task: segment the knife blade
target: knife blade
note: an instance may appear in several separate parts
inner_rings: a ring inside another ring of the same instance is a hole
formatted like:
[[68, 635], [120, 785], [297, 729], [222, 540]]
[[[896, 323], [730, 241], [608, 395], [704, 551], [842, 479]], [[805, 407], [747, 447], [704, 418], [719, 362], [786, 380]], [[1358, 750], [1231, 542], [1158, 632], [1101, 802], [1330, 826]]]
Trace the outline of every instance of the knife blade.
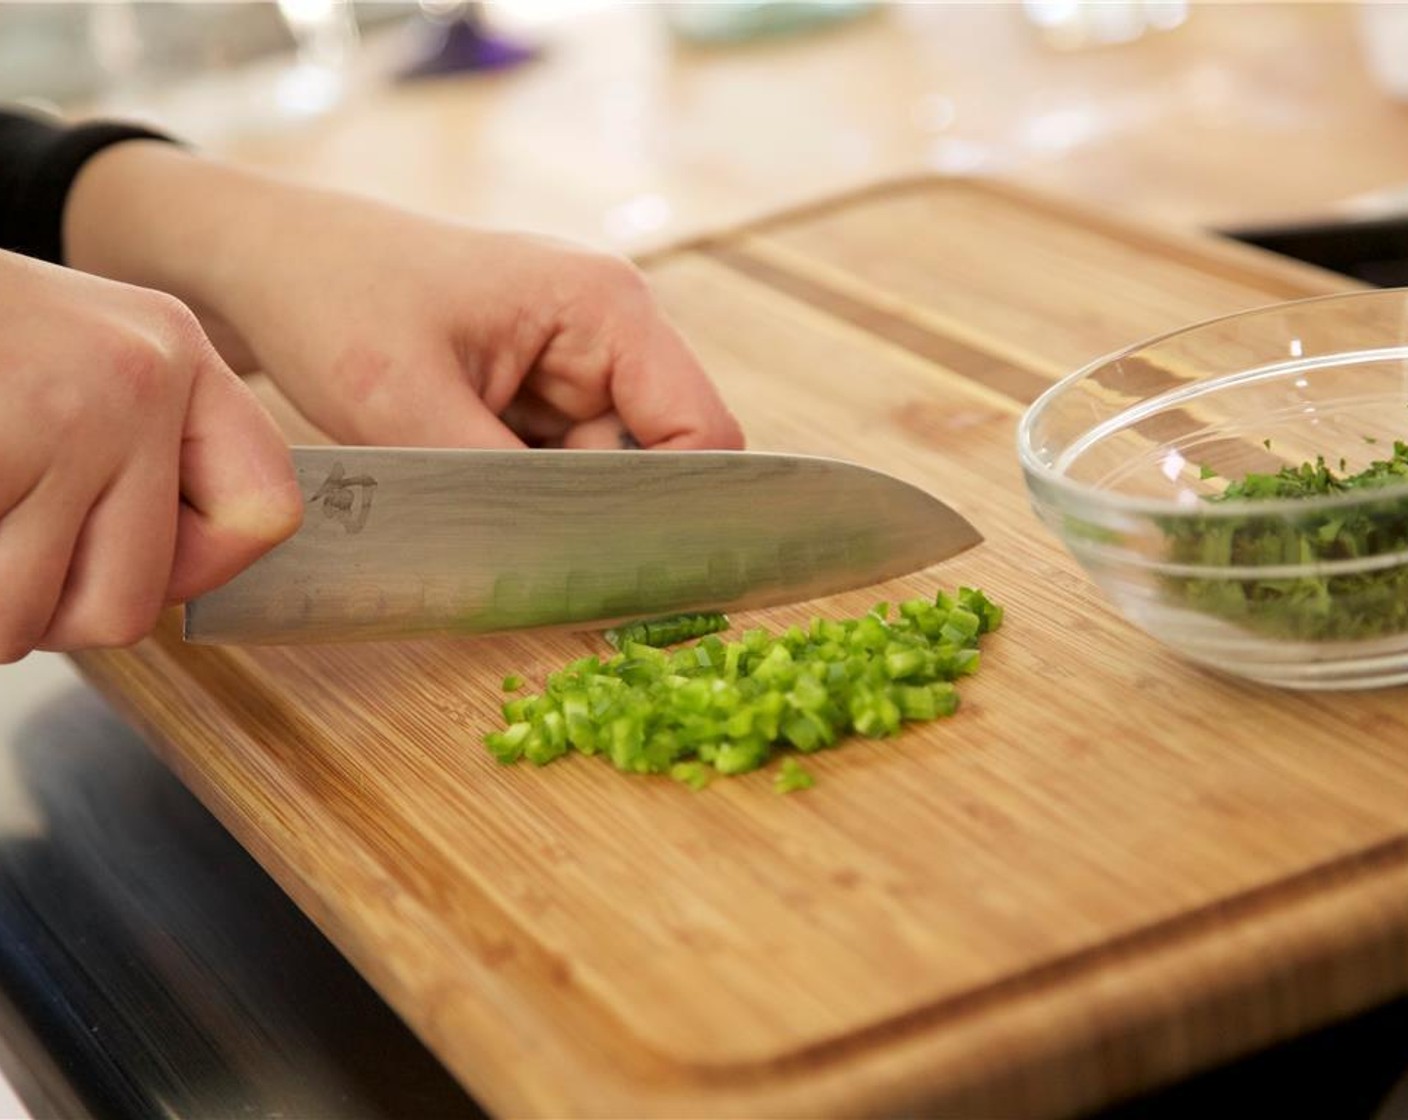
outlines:
[[703, 610], [738, 610], [798, 601], [882, 581], [941, 561], [980, 542], [978, 531], [954, 510], [917, 487], [872, 469], [826, 457], [724, 451], [431, 450], [320, 446], [293, 448], [293, 459], [307, 508], [301, 529], [226, 584], [185, 604], [185, 638], [200, 643], [273, 644], [482, 634], [541, 627], [597, 627], [633, 618]]

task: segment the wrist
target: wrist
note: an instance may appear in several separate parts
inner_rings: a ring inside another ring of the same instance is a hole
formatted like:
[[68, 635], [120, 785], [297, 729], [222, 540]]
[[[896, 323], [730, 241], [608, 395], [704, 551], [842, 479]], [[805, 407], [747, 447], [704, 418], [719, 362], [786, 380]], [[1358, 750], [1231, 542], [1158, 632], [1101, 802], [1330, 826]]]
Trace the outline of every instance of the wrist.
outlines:
[[265, 195], [283, 189], [281, 185], [191, 154], [166, 142], [136, 140], [114, 145], [89, 159], [72, 184], [64, 214], [64, 239], [67, 263], [77, 269], [173, 294], [191, 306], [228, 317], [233, 293], [242, 274], [251, 270], [243, 261], [259, 258], [258, 240], [267, 227], [256, 210]]

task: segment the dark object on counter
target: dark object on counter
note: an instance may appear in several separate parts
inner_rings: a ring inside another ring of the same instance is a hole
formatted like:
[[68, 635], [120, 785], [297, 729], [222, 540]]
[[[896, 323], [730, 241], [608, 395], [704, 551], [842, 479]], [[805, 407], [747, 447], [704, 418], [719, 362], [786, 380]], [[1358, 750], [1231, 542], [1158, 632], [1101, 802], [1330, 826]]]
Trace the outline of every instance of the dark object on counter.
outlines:
[[538, 49], [510, 39], [493, 31], [484, 17], [479, 4], [470, 4], [465, 14], [448, 20], [431, 22], [429, 44], [422, 55], [398, 74], [400, 80], [413, 80], [461, 73], [504, 70], [531, 60], [537, 56]]
[[1340, 273], [1379, 287], [1408, 287], [1408, 215], [1379, 218], [1300, 224], [1229, 231], [1225, 234], [1236, 240]]
[[1347, 1021], [1287, 1042], [1227, 1066], [1214, 1069], [1174, 1086], [1092, 1115], [1085, 1120], [1185, 1120], [1196, 1117], [1335, 1118], [1339, 1120], [1392, 1120], [1402, 1113], [1385, 1110], [1396, 1081], [1403, 1075], [1408, 1045], [1408, 999], [1400, 999]]
[[0, 1037], [10, 1058], [5, 1070], [34, 1116], [193, 1120], [215, 1117], [324, 1117], [351, 1120], [433, 1117], [443, 1120], [483, 1120], [484, 1114], [267, 875], [97, 698], [77, 684], [0, 745], [7, 787], [0, 799]]

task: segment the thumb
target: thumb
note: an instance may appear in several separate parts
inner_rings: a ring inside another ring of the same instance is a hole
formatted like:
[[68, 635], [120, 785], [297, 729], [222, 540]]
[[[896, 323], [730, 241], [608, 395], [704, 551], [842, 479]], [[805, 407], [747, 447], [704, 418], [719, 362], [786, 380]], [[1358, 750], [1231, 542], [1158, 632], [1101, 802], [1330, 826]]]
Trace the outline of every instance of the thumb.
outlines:
[[287, 445], [271, 417], [248, 389], [211, 350], [195, 377], [185, 419], [180, 460], [181, 501], [174, 561], [167, 593], [168, 602], [178, 602], [220, 586], [297, 529], [302, 520], [303, 502]]

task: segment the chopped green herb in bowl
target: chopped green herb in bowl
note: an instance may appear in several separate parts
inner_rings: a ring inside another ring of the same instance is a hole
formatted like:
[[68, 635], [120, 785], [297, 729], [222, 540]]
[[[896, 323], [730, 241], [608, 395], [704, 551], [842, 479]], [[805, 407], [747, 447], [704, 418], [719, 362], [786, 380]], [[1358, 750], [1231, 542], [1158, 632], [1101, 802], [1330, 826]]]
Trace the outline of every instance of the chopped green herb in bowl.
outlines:
[[1408, 682], [1408, 391], [1408, 290], [1382, 290], [1278, 304], [1189, 327], [1118, 352], [1060, 381], [1035, 402], [1019, 424], [1018, 447], [1033, 507], [1127, 620], [1187, 658], [1230, 675], [1293, 688], [1366, 688]]
[[1305, 503], [1308, 499], [1338, 497], [1348, 499], [1338, 505], [1323, 503], [1299, 516], [1267, 517], [1249, 513], [1245, 518], [1182, 518], [1169, 523], [1170, 558], [1175, 564], [1202, 569], [1247, 571], [1246, 577], [1169, 576], [1169, 591], [1192, 607], [1268, 635], [1301, 640], [1355, 640], [1390, 636], [1408, 631], [1408, 564], [1363, 565], [1360, 560], [1408, 555], [1408, 496], [1395, 491], [1408, 480], [1408, 442], [1394, 441], [1392, 454], [1353, 473], [1335, 472], [1323, 459], [1231, 480], [1223, 491], [1204, 497], [1208, 503], [1250, 502]]

